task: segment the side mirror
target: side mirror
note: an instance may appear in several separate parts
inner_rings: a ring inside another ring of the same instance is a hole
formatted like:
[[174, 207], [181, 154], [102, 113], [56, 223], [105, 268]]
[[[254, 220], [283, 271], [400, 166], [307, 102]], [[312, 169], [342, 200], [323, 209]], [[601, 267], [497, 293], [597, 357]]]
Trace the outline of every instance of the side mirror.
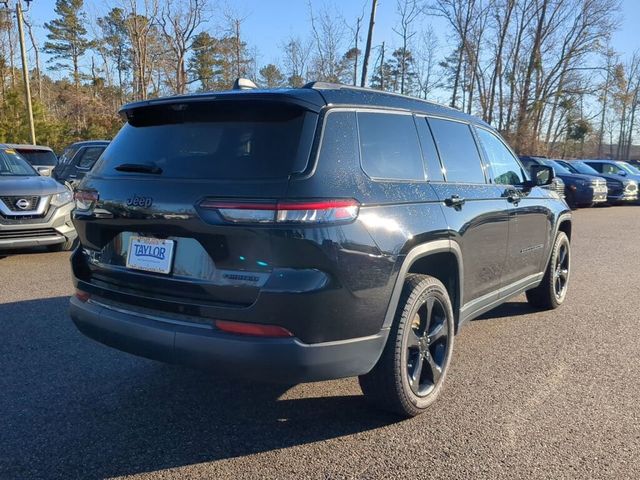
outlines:
[[38, 173], [42, 176], [51, 176], [52, 168], [50, 167], [37, 167], [37, 169]]
[[531, 182], [532, 186], [544, 186], [548, 185], [552, 183], [555, 177], [555, 173], [553, 168], [549, 166], [543, 165], [532, 165], [530, 169], [531, 177]]
[[627, 172], [623, 170], [618, 170], [617, 174], [621, 176], [627, 176]]

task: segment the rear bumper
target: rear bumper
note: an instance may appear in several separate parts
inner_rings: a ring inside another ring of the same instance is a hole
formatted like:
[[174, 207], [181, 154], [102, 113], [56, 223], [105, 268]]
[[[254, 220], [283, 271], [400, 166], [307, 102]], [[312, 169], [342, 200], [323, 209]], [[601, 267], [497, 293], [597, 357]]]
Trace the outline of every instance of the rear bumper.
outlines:
[[240, 377], [264, 381], [287, 383], [309, 382], [360, 375], [369, 372], [378, 360], [387, 339], [388, 330], [383, 330], [373, 336], [315, 344], [306, 344], [295, 338], [267, 338], [232, 335], [221, 332], [208, 324], [196, 324], [153, 317], [110, 307], [93, 301], [82, 302], [73, 296], [70, 305], [71, 317], [78, 329], [85, 335], [99, 342], [117, 349], [137, 355], [165, 362], [207, 369]]

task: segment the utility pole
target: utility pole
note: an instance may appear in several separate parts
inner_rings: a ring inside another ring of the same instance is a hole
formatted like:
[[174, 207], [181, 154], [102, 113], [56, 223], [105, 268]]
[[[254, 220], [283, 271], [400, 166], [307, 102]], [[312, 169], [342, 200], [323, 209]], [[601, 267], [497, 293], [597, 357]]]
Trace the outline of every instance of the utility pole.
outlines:
[[377, 0], [372, 0], [371, 14], [369, 23], [367, 39], [363, 61], [361, 81], [361, 87], [365, 87], [367, 82], [367, 76], [368, 64], [371, 50], [373, 33], [374, 28], [377, 5]]
[[22, 60], [23, 78], [25, 89], [26, 105], [27, 103], [29, 126], [30, 129], [31, 143], [36, 146], [35, 128], [34, 124], [32, 103], [29, 79], [29, 74], [25, 44], [23, 21], [23, 13], [21, 4], [21, 0], [17, 0], [16, 7], [16, 15], [17, 19]]
[[[23, 78], [25, 90], [25, 96], [28, 113], [29, 126], [30, 130], [31, 143], [35, 145], [36, 141], [31, 94], [29, 80], [29, 74], [25, 44], [23, 20], [22, 0], [16, 0], [16, 7], [14, 12], [9, 11], [9, 13], [15, 13], [17, 20], [22, 62]], [[2, 0], [0, 4], [3, 4], [8, 10], [8, 0]], [[27, 11], [29, 7], [29, 3], [33, 0], [25, 0], [27, 4]]]

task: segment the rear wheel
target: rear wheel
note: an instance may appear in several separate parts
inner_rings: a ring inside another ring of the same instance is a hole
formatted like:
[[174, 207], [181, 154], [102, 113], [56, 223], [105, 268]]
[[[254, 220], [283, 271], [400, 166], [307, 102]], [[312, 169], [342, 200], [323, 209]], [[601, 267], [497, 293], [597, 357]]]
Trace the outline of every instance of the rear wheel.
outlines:
[[542, 281], [539, 286], [526, 292], [527, 299], [530, 304], [538, 308], [549, 309], [554, 309], [558, 307], [563, 303], [566, 296], [570, 274], [570, 243], [567, 235], [563, 232], [559, 232], [555, 240], [548, 266]]
[[453, 311], [447, 290], [439, 280], [425, 275], [409, 274], [406, 279], [396, 315], [387, 343], [380, 359], [371, 372], [358, 378], [366, 398], [378, 407], [408, 417], [420, 414], [435, 401], [441, 390], [452, 356], [454, 336], [454, 324]]

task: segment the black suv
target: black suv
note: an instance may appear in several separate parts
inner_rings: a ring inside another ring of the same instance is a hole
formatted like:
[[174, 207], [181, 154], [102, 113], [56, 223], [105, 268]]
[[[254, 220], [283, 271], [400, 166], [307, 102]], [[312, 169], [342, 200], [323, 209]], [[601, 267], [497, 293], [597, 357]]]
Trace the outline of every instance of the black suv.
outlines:
[[58, 164], [53, 171], [52, 176], [61, 183], [68, 183], [74, 188], [85, 175], [89, 172], [108, 145], [110, 141], [100, 140], [89, 140], [74, 143], [65, 149], [59, 160]]
[[545, 165], [532, 168], [532, 180], [494, 129], [479, 120], [458, 111], [416, 99], [359, 88], [314, 83], [300, 89], [236, 91], [172, 97], [124, 105], [120, 112], [128, 121], [77, 189], [74, 222], [82, 242], [71, 258], [77, 294], [71, 300], [71, 316], [82, 333], [112, 347], [154, 359], [208, 368], [236, 376], [291, 383], [359, 375], [362, 390], [375, 404], [407, 416], [419, 414], [439, 395], [451, 358], [455, 332], [461, 324], [524, 292], [535, 307], [555, 308], [564, 301], [570, 274], [571, 213], [556, 194], [539, 187], [552, 181], [554, 171]]

